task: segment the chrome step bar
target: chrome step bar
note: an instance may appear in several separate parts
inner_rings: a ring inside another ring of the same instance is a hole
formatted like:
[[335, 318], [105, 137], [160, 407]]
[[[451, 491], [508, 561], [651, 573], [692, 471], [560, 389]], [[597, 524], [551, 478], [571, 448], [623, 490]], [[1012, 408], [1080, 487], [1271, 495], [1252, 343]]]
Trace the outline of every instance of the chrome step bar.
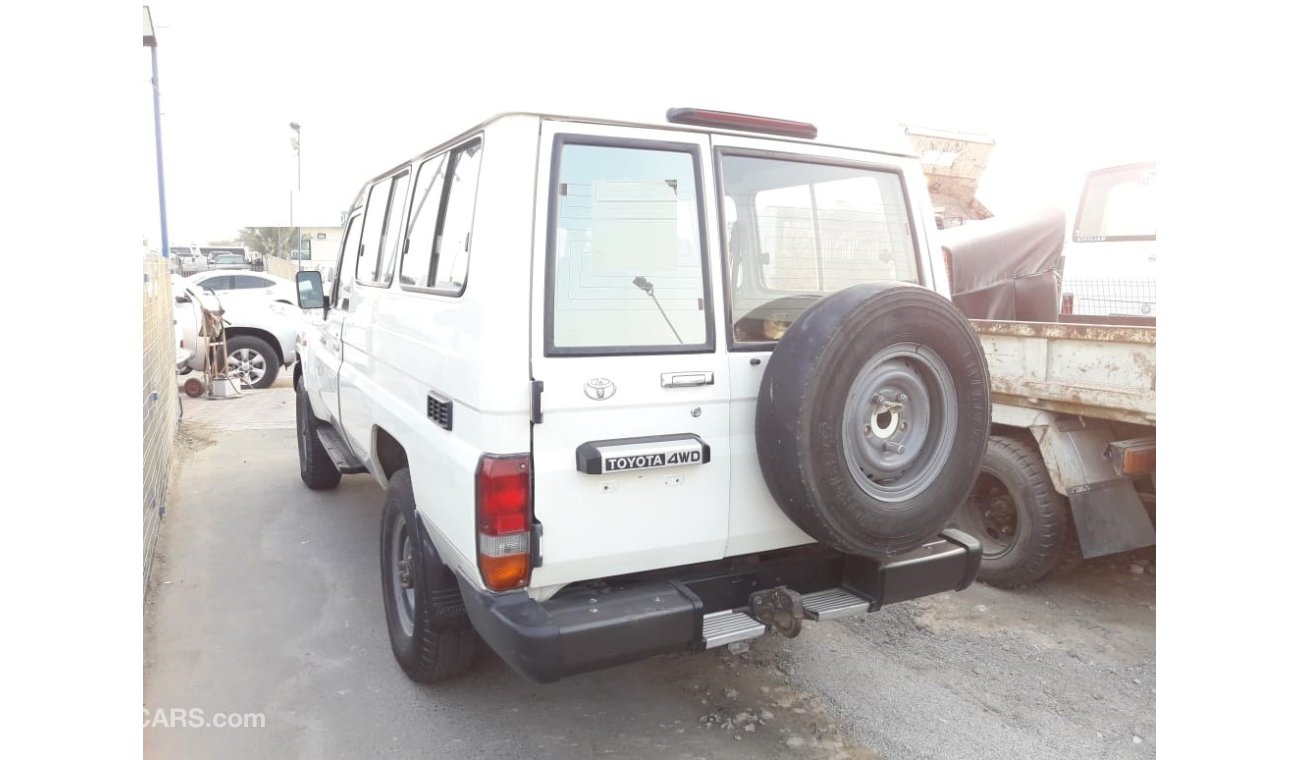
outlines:
[[[744, 609], [714, 612], [703, 616], [703, 636], [706, 649], [759, 637], [766, 633], [767, 626], [754, 618]], [[828, 620], [870, 611], [871, 601], [847, 589], [839, 587], [801, 595], [802, 606], [806, 617], [815, 621]]]
[[743, 610], [732, 611], [726, 610], [703, 615], [703, 635], [706, 649], [762, 636], [767, 630], [766, 625], [756, 620]]
[[802, 595], [801, 600], [806, 615], [815, 621], [829, 620], [869, 611], [871, 601], [841, 587]]

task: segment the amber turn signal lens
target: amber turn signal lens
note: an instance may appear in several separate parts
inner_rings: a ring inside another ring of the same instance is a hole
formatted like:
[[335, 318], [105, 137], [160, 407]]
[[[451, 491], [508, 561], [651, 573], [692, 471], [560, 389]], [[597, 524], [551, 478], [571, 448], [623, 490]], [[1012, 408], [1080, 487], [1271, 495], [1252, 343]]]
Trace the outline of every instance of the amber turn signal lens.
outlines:
[[503, 591], [522, 587], [527, 584], [530, 567], [530, 558], [528, 554], [518, 554], [498, 557], [479, 555], [479, 564], [482, 578], [486, 587], [494, 591]]

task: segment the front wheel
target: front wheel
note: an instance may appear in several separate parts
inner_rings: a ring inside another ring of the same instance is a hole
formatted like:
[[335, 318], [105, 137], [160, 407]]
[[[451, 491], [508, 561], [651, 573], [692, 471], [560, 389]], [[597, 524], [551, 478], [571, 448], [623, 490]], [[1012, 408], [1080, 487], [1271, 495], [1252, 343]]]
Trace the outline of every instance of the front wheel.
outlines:
[[341, 474], [321, 442], [317, 433], [317, 422], [305, 390], [299, 381], [296, 390], [296, 424], [300, 464], [300, 475], [304, 483], [310, 488], [316, 490], [334, 488], [340, 483]]
[[1046, 466], [1037, 451], [1024, 442], [1009, 437], [993, 436], [989, 439], [976, 483], [958, 513], [956, 526], [980, 540], [984, 551], [978, 578], [992, 586], [1017, 587], [1039, 580], [1056, 567], [1066, 553], [1069, 524], [1068, 507], [1063, 497], [1054, 490]]

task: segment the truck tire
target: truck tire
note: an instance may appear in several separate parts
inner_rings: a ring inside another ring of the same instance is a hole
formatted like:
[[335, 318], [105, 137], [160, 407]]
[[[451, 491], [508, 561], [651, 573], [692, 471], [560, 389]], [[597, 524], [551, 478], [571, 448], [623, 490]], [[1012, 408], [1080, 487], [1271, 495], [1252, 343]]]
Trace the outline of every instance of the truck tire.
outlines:
[[[450, 572], [429, 572], [425, 564], [438, 558], [424, 556], [417, 528], [418, 522], [409, 471], [401, 468], [390, 477], [382, 519], [381, 538], [381, 571], [385, 612], [392, 650], [396, 659], [409, 678], [417, 682], [432, 683], [463, 673], [472, 666], [476, 652], [477, 636], [463, 612], [463, 605], [435, 605], [430, 597], [434, 595], [446, 598], [454, 588], [457, 600], [460, 593]], [[446, 588], [430, 588], [437, 578], [445, 581]], [[455, 607], [454, 611], [440, 615], [437, 610]]]
[[846, 553], [883, 557], [914, 549], [948, 525], [977, 477], [990, 425], [989, 378], [983, 350], [967, 319], [942, 296], [920, 287], [896, 283], [872, 283], [853, 287], [825, 296], [801, 314], [776, 345], [761, 382], [756, 407], [756, 448], [763, 475], [774, 500], [794, 523], [813, 538]]
[[1045, 464], [1034, 447], [1014, 438], [994, 436], [989, 439], [979, 477], [958, 515], [955, 526], [982, 541], [984, 551], [978, 578], [988, 584], [1008, 588], [1025, 585], [1041, 579], [1056, 567], [1066, 555], [1070, 524], [1067, 502], [1054, 489]]
[[279, 373], [280, 361], [276, 352], [265, 340], [251, 335], [236, 335], [228, 338], [226, 342], [227, 358], [227, 374], [252, 389], [263, 389], [271, 387]]
[[296, 424], [300, 465], [300, 476], [307, 487], [314, 490], [335, 488], [340, 482], [341, 474], [321, 442], [317, 432], [318, 424], [305, 390], [299, 381], [296, 385]]

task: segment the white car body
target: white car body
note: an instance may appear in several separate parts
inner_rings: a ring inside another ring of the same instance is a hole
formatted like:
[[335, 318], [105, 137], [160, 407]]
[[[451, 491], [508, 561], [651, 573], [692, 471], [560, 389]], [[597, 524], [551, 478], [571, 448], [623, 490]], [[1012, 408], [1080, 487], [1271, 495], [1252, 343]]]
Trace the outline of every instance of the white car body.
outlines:
[[1156, 163], [1147, 162], [1110, 167], [1091, 172], [1086, 179], [1065, 246], [1062, 291], [1067, 309], [1078, 315], [1156, 317], [1156, 270], [1158, 246], [1156, 235]]
[[[767, 351], [730, 351], [722, 332], [709, 352], [606, 356], [547, 356], [542, 306], [547, 300], [545, 276], [552, 156], [557, 136], [578, 134], [592, 141], [671, 141], [694, 151], [700, 164], [699, 193], [715, 197], [714, 149], [788, 152], [814, 161], [866, 163], [897, 176], [907, 192], [909, 224], [915, 235], [918, 283], [948, 296], [941, 251], [928, 240], [934, 221], [920, 164], [915, 157], [771, 137], [668, 126], [636, 126], [513, 113], [484, 123], [439, 150], [481, 139], [484, 146], [473, 215], [467, 286], [461, 294], [410, 287], [394, 275], [389, 284], [345, 283], [344, 268], [356, 265], [345, 238], [325, 321], [309, 318], [299, 375], [315, 417], [341, 431], [355, 456], [386, 486], [388, 478], [377, 447], [384, 435], [400, 441], [408, 455], [416, 504], [443, 562], [481, 589], [473, 511], [476, 467], [483, 452], [532, 452], [536, 519], [545, 525], [544, 563], [532, 571], [529, 593], [542, 600], [572, 582], [811, 543], [812, 539], [789, 520], [765, 487], [755, 451], [755, 402]], [[672, 432], [681, 426], [708, 440], [713, 464], [707, 467], [619, 473], [596, 478], [574, 471], [574, 442]], [[455, 436], [429, 423], [426, 409], [431, 392], [455, 403]], [[720, 250], [720, 208], [703, 202], [701, 228], [708, 251]], [[544, 378], [545, 424], [531, 425], [530, 378]], [[664, 387], [668, 375], [712, 377], [712, 382], [691, 387]], [[592, 381], [611, 380], [615, 389], [603, 403], [593, 404]], [[713, 324], [730, 325], [722, 297], [712, 298]], [[708, 281], [726, 282], [717, 254], [709, 255]], [[367, 199], [364, 190], [355, 201], [347, 225], [358, 224]], [[427, 155], [410, 164], [413, 177]]]
[[295, 283], [291, 280], [264, 272], [253, 271], [246, 268], [233, 270], [212, 270], [198, 273], [187, 277], [188, 282], [201, 288], [211, 290], [224, 298], [229, 292], [241, 295], [257, 293], [269, 298], [291, 304], [296, 304], [297, 292]]
[[201, 320], [200, 299], [209, 308], [221, 308], [226, 324], [227, 335], [245, 334], [254, 335], [267, 341], [278, 352], [281, 366], [292, 367], [297, 361], [298, 338], [303, 322], [303, 315], [296, 305], [290, 304], [259, 291], [227, 291], [218, 296], [210, 291], [205, 291], [185, 278], [173, 278], [174, 312], [182, 349], [193, 352], [188, 365], [196, 371], [204, 371], [207, 355], [206, 340], [198, 336]]

